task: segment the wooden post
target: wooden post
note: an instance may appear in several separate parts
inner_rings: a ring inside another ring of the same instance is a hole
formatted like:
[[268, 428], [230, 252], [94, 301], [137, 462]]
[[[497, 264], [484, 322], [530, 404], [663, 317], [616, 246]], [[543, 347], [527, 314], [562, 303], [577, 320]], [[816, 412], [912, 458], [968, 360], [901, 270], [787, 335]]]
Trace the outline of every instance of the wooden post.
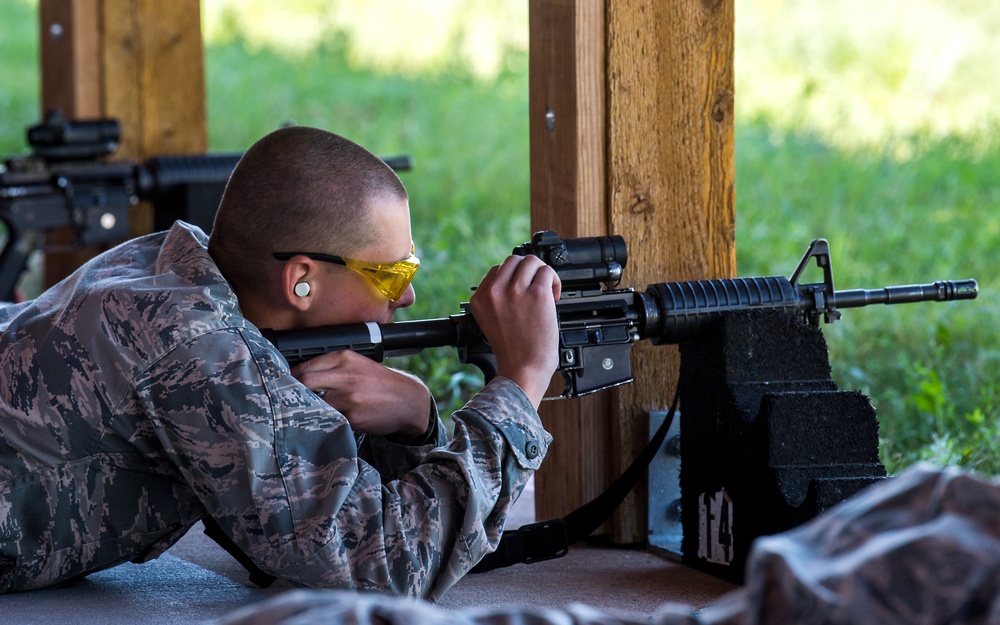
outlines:
[[101, 83], [101, 65], [97, 61], [100, 43], [99, 28], [99, 0], [78, 0], [69, 2], [57, 0], [41, 0], [39, 5], [41, 84], [41, 98], [43, 113], [50, 109], [61, 109], [69, 119], [90, 118], [99, 116], [102, 112]]
[[[531, 14], [531, 95], [532, 229], [559, 229], [567, 237], [611, 233], [623, 235], [630, 247], [625, 283], [639, 289], [656, 282], [735, 275], [735, 251], [733, 79], [734, 0], [578, 0], [533, 0]], [[574, 407], [546, 404], [543, 418], [556, 440], [553, 449], [566, 445], [546, 461], [536, 481], [536, 513], [539, 519], [563, 515], [622, 472], [646, 442], [648, 411], [668, 408], [680, 369], [677, 349], [638, 344], [633, 350], [634, 383]], [[646, 542], [645, 485], [631, 495], [613, 519], [613, 538], [618, 543]], [[577, 124], [561, 125], [558, 111], [553, 137], [543, 142], [535, 128], [544, 122], [544, 99], [573, 97]], [[607, 471], [604, 475], [589, 475], [577, 467], [595, 465]], [[612, 442], [605, 460], [595, 458], [605, 440]], [[604, 128], [594, 146], [594, 128]], [[561, 17], [534, 24], [552, 13]], [[561, 485], [565, 480], [581, 480], [582, 484]], [[591, 440], [604, 432], [610, 439]], [[555, 145], [561, 158], [552, 159]]]
[[105, 69], [104, 94], [104, 113], [116, 117], [122, 122], [123, 141], [120, 150], [121, 155], [130, 158], [143, 158], [164, 154], [200, 153], [207, 149], [206, 99], [203, 44], [200, 19], [200, 0], [102, 0], [103, 41], [101, 62]]
[[[532, 0], [529, 5], [530, 68], [529, 90], [531, 193], [531, 228], [556, 230], [563, 237], [597, 236], [607, 234], [606, 181], [604, 6], [602, 1]], [[544, 403], [540, 411], [546, 428], [556, 436], [542, 470], [536, 474], [536, 517], [541, 520], [560, 516], [602, 492], [610, 477], [611, 447], [610, 394], [602, 393], [575, 400]]]
[[[122, 141], [113, 159], [142, 159], [153, 155], [204, 152], [207, 144], [203, 48], [201, 32], [199, 0], [40, 0], [40, 60], [42, 79], [42, 113], [58, 107], [72, 120], [114, 116], [122, 125]], [[45, 260], [45, 285], [50, 285], [64, 277], [99, 250], [91, 249], [70, 253], [49, 253]], [[131, 212], [132, 234], [143, 234], [152, 230], [151, 209], [142, 205]], [[67, 243], [73, 241], [68, 233], [58, 233], [58, 242]]]

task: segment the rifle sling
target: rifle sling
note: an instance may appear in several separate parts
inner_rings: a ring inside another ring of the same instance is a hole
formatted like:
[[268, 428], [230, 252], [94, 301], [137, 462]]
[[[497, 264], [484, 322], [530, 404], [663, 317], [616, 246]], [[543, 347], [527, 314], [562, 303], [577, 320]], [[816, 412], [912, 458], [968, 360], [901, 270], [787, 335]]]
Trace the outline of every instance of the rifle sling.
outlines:
[[586, 538], [605, 522], [630, 492], [659, 450], [674, 419], [679, 401], [679, 390], [662, 424], [643, 450], [626, 470], [603, 492], [592, 500], [561, 518], [524, 525], [516, 530], [504, 531], [496, 550], [487, 554], [469, 573], [479, 573], [520, 563], [531, 563], [564, 556], [568, 553], [569, 546]]

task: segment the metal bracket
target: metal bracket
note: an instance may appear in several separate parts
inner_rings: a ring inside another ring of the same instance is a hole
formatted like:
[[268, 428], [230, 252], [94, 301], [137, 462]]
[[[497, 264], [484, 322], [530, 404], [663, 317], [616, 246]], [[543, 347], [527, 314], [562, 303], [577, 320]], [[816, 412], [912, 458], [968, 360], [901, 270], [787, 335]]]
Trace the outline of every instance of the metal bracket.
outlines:
[[[679, 410], [675, 415], [667, 434], [663, 445], [648, 466], [648, 546], [650, 550], [671, 559], [680, 561], [682, 554], [681, 547], [683, 535], [683, 527], [681, 522], [680, 457], [680, 427], [681, 415]], [[652, 438], [666, 417], [668, 411], [650, 411], [649, 416], [649, 429], [648, 438]]]

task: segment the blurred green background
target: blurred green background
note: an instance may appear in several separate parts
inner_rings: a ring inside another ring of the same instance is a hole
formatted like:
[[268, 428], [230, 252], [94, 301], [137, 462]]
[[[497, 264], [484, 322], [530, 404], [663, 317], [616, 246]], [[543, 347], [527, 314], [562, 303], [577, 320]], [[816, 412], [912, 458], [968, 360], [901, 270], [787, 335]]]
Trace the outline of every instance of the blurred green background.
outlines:
[[[835, 378], [841, 387], [869, 393], [880, 415], [883, 459], [891, 473], [919, 459], [1000, 474], [1000, 404], [997, 279], [993, 266], [1000, 227], [1000, 119], [994, 105], [1000, 98], [1000, 4], [964, 0], [736, 0], [736, 109], [737, 246], [739, 275], [788, 275], [812, 238], [829, 238], [838, 288], [862, 288], [974, 276], [982, 291], [977, 301], [847, 310], [841, 323], [825, 327]], [[348, 136], [380, 154], [409, 153], [415, 157], [415, 170], [400, 174], [410, 191], [414, 233], [424, 267], [414, 282], [420, 297], [404, 318], [438, 317], [456, 312], [484, 271], [529, 236], [527, 4], [526, 0], [202, 0], [211, 150], [242, 149], [284, 121], [317, 126]], [[24, 127], [39, 120], [36, 0], [0, 2], [0, 155], [24, 152]], [[478, 372], [457, 366], [452, 352], [422, 354], [405, 363], [426, 379], [447, 414], [480, 384]]]

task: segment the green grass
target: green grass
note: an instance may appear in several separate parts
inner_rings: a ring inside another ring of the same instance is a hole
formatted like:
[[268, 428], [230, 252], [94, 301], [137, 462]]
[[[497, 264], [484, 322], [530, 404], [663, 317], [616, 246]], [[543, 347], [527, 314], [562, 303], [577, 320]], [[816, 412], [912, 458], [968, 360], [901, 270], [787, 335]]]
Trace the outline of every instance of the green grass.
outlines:
[[880, 415], [884, 462], [892, 472], [921, 459], [957, 465], [992, 474], [1000, 473], [997, 439], [1000, 422], [1000, 331], [992, 320], [1000, 314], [997, 274], [994, 268], [995, 246], [1000, 228], [999, 148], [984, 149], [973, 140], [950, 137], [937, 140], [915, 138], [909, 141], [913, 157], [903, 162], [892, 156], [895, 146], [857, 150], [837, 149], [810, 135], [777, 132], [764, 120], [740, 124], [737, 137], [737, 262], [742, 275], [789, 275], [810, 240], [819, 236], [829, 239], [837, 289], [866, 288], [975, 277], [980, 283], [980, 297], [973, 301], [883, 306], [844, 310], [843, 320], [825, 328], [835, 377], [841, 388], [858, 388], [869, 394]]
[[[872, 399], [880, 415], [883, 458], [891, 473], [921, 459], [1000, 474], [997, 438], [1000, 433], [1000, 354], [998, 280], [993, 266], [1000, 227], [1000, 128], [987, 115], [999, 84], [982, 78], [999, 70], [993, 48], [1000, 39], [1000, 10], [969, 1], [888, 0], [875, 6], [859, 0], [820, 4], [812, 0], [737, 0], [737, 249], [740, 275], [789, 275], [811, 239], [822, 236], [830, 240], [837, 288], [866, 288], [973, 276], [980, 281], [981, 296], [974, 302], [931, 303], [846, 310], [842, 321], [825, 327], [835, 378], [842, 388], [864, 390]], [[309, 50], [290, 51], [255, 39], [254, 32], [224, 21], [207, 30], [209, 143], [213, 150], [241, 149], [285, 121], [319, 126], [348, 136], [380, 154], [410, 153], [416, 168], [400, 175], [410, 191], [414, 234], [424, 266], [415, 281], [419, 299], [405, 318], [439, 317], [454, 313], [487, 268], [529, 236], [527, 57], [522, 45], [508, 48], [493, 72], [474, 71], [456, 55], [440, 55], [428, 66], [402, 65], [408, 39], [387, 36], [378, 45], [395, 46], [396, 62], [364, 61], [363, 37], [334, 30], [317, 37]], [[0, 152], [23, 152], [24, 126], [38, 120], [35, 4], [16, 0], [0, 4], [0, 23], [24, 24], [0, 37]], [[480, 383], [474, 370], [458, 367], [453, 352], [440, 350], [411, 358], [407, 364], [426, 379], [447, 414]], [[933, 86], [926, 79], [925, 67], [952, 69]], [[301, 1], [294, 6], [321, 8], [325, 3]], [[907, 17], [899, 29], [892, 16]], [[860, 10], [871, 20], [853, 20]]]
[[27, 151], [25, 135], [25, 126], [38, 121], [40, 116], [39, 105], [40, 79], [38, 68], [38, 48], [37, 9], [33, 3], [20, 0], [11, 0], [6, 2], [0, 2], [0, 24], [4, 24], [3, 34], [0, 38], [0, 114], [0, 155], [6, 156]]

